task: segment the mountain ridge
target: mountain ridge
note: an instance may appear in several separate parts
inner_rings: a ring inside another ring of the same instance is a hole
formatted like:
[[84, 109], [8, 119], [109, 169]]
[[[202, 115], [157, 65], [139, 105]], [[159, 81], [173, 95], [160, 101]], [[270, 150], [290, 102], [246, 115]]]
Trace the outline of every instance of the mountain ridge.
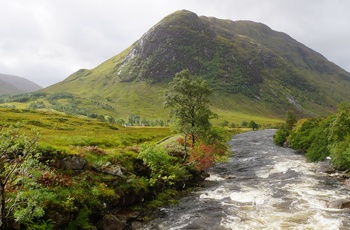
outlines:
[[25, 78], [7, 74], [1, 74], [0, 72], [0, 95], [4, 95], [6, 94], [11, 95], [23, 93], [33, 92], [41, 89], [43, 88], [39, 85]]
[[[63, 81], [44, 90], [48, 92], [66, 91], [92, 98], [98, 97], [107, 101], [118, 110], [127, 110], [131, 113], [139, 111], [148, 114], [147, 110], [158, 111], [162, 100], [161, 92], [165, 90], [167, 83], [173, 78], [175, 74], [183, 69], [189, 69], [193, 74], [204, 78], [214, 90], [213, 107], [218, 110], [227, 112], [244, 109], [248, 114], [258, 111], [267, 116], [282, 116], [287, 109], [294, 109], [303, 116], [325, 115], [335, 111], [337, 103], [343, 100], [349, 100], [350, 74], [333, 63], [328, 61], [325, 57], [302, 44], [283, 32], [278, 32], [263, 24], [250, 21], [234, 21], [218, 19], [212, 17], [198, 16], [193, 12], [182, 10], [169, 15], [162, 20], [145, 33], [142, 37], [121, 53], [107, 60], [91, 70], [82, 69], [74, 73]], [[149, 90], [144, 92], [137, 91], [141, 87], [145, 87]], [[250, 105], [255, 108], [247, 108], [242, 104]]]

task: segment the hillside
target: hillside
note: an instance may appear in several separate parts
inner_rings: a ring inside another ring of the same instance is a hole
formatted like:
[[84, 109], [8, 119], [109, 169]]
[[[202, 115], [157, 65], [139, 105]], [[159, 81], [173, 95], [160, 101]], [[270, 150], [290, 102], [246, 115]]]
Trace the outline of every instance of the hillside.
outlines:
[[3, 95], [7, 94], [11, 95], [36, 91], [42, 88], [42, 87], [33, 82], [21, 77], [5, 74], [0, 74], [0, 95]]
[[177, 72], [187, 68], [191, 70], [192, 74], [200, 76], [206, 79], [214, 90], [214, 94], [212, 99], [213, 109], [220, 115], [227, 117], [234, 117], [236, 112], [269, 117], [283, 117], [287, 109], [293, 109], [302, 116], [326, 115], [335, 111], [336, 106], [340, 101], [349, 99], [350, 74], [328, 60], [320, 54], [310, 49], [284, 33], [275, 31], [263, 24], [249, 21], [234, 21], [217, 19], [203, 16], [199, 17], [194, 13], [184, 10], [169, 15], [148, 31], [137, 41], [124, 51], [91, 70], [82, 69], [73, 74], [63, 81], [43, 90], [50, 93], [64, 91], [89, 99], [97, 99], [107, 103], [115, 109], [117, 116], [134, 113], [149, 117], [166, 116], [167, 111], [162, 109], [163, 94], [167, 84]]

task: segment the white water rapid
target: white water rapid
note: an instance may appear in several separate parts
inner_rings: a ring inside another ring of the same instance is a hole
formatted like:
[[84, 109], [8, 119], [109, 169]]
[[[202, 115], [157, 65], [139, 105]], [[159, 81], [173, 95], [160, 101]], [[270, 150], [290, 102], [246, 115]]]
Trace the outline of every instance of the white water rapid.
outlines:
[[235, 135], [229, 143], [234, 154], [227, 163], [219, 164], [212, 168], [209, 172], [211, 176], [206, 180], [203, 188], [180, 200], [180, 204], [170, 207], [162, 208], [157, 218], [146, 224], [142, 229], [162, 229], [166, 230], [187, 229], [206, 229], [221, 230], [240, 229], [302, 230], [306, 229], [311, 230], [315, 229], [326, 230], [350, 229], [350, 209], [333, 209], [327, 208], [327, 203], [332, 200], [349, 198], [350, 190], [332, 177], [314, 172], [318, 164], [312, 163], [306, 163], [304, 156], [295, 154], [291, 149], [275, 146], [272, 140], [275, 130], [263, 130]]

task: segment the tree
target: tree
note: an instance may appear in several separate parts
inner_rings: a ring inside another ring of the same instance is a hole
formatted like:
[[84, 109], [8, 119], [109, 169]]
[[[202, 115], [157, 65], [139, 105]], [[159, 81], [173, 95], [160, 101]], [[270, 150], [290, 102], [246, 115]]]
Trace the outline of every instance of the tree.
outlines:
[[196, 78], [191, 75], [190, 71], [186, 69], [176, 74], [172, 82], [169, 83], [169, 88], [165, 94], [165, 107], [168, 108], [168, 107], [172, 108], [171, 114], [175, 117], [178, 131], [184, 133], [185, 147], [186, 145], [186, 138], [188, 134], [192, 142], [192, 147], [195, 143], [197, 135], [203, 134], [210, 129], [211, 125], [208, 120], [217, 116], [209, 109], [211, 90], [206, 83], [206, 81], [200, 78]]
[[288, 110], [286, 116], [286, 127], [288, 131], [291, 131], [296, 123], [297, 121], [296, 116], [293, 110]]
[[260, 127], [259, 126], [256, 122], [252, 120], [251, 122], [250, 120], [248, 127], [253, 128], [251, 129], [256, 130]]
[[223, 127], [225, 127], [229, 125], [229, 122], [226, 120], [225, 120], [221, 123], [219, 124]]
[[244, 127], [248, 126], [248, 122], [246, 121], [242, 121], [240, 124], [240, 126]]
[[231, 128], [235, 128], [236, 126], [233, 122], [228, 126]]
[[285, 124], [281, 125], [281, 127], [279, 128], [274, 136], [274, 143], [281, 146], [286, 142], [288, 137], [293, 129], [297, 121], [296, 116], [293, 110], [288, 110], [286, 114], [286, 119]]
[[20, 124], [15, 125], [17, 126], [6, 127], [1, 125], [0, 146], [0, 229], [6, 228], [7, 220], [11, 219], [19, 223], [30, 223], [34, 217], [42, 217], [44, 214], [44, 202], [48, 197], [52, 197], [52, 193], [46, 188], [43, 187], [37, 182], [46, 166], [39, 162], [39, 156], [36, 152], [36, 147], [38, 138], [38, 134], [35, 134], [32, 138], [21, 132]]

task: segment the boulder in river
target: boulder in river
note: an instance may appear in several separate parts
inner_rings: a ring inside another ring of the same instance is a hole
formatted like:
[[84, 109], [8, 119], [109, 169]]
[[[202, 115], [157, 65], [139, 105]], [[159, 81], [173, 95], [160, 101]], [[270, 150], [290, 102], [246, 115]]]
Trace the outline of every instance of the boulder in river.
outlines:
[[327, 207], [330, 208], [337, 209], [341, 209], [350, 208], [350, 199], [337, 199], [339, 200], [335, 200], [328, 202]]
[[316, 170], [316, 173], [325, 173], [330, 174], [335, 172], [335, 170], [333, 166], [331, 165], [329, 161], [321, 161], [323, 162], [318, 162]]

